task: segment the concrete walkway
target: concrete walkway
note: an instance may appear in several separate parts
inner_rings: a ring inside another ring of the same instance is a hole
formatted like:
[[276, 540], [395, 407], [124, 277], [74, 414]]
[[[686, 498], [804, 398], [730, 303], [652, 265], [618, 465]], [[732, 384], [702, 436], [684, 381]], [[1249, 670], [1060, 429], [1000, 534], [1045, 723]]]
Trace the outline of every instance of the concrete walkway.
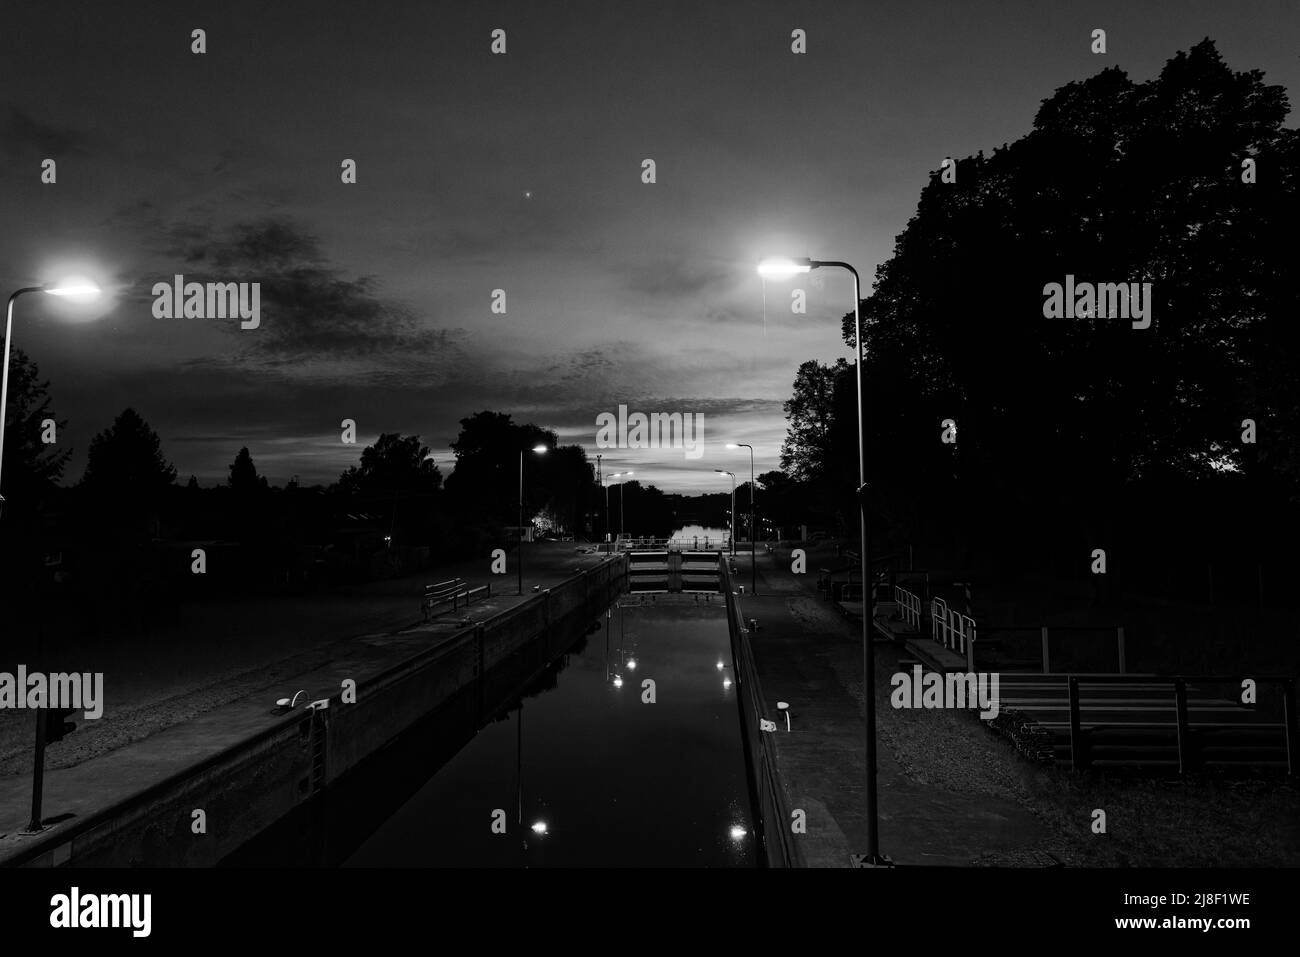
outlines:
[[[763, 694], [778, 728], [775, 737], [778, 766], [791, 807], [807, 811], [807, 834], [798, 838], [811, 867], [852, 867], [850, 855], [866, 851], [867, 829], [864, 796], [866, 758], [862, 694], [863, 663], [859, 612], [856, 623], [816, 591], [816, 575], [792, 575], [785, 554], [760, 554], [758, 596], [740, 596], [742, 614], [759, 622], [751, 639]], [[937, 765], [969, 762], [971, 755], [936, 750], [931, 753], [897, 753], [896, 741], [908, 736], [903, 724], [934, 714], [890, 708], [890, 676], [900, 670], [898, 647], [884, 639], [874, 642], [877, 696], [879, 837], [880, 850], [898, 865], [968, 865], [976, 861], [1045, 864], [1052, 860], [1036, 849], [1047, 836], [1041, 823], [1015, 800], [1010, 788], [1005, 796], [976, 770], [964, 787], [962, 774]], [[1000, 745], [971, 716], [944, 714], [945, 720], [970, 722], [960, 737], [972, 736], [981, 749]], [[735, 582], [748, 584], [750, 576], [747, 554], [737, 556]], [[775, 703], [789, 701], [792, 731], [788, 733]], [[949, 749], [970, 752], [969, 740], [949, 742]]]
[[[572, 542], [536, 545], [526, 570], [525, 595], [517, 596], [515, 576], [499, 576], [491, 597], [453, 613], [449, 608], [429, 623], [356, 636], [318, 648], [310, 656], [296, 656], [250, 676], [236, 699], [132, 742], [66, 767], [46, 768], [42, 817], [48, 827], [34, 836], [25, 831], [31, 815], [31, 773], [0, 778], [0, 866], [37, 838], [44, 839], [59, 827], [88, 817], [148, 788], [252, 736], [283, 719], [272, 712], [277, 699], [306, 691], [298, 700], [299, 710], [315, 699], [337, 694], [345, 677], [361, 683], [461, 630], [464, 619], [485, 620], [534, 595], [533, 586], [549, 587], [602, 560], [603, 556], [578, 554]], [[413, 600], [413, 617], [418, 617], [419, 596]], [[50, 746], [52, 754], [63, 742]]]

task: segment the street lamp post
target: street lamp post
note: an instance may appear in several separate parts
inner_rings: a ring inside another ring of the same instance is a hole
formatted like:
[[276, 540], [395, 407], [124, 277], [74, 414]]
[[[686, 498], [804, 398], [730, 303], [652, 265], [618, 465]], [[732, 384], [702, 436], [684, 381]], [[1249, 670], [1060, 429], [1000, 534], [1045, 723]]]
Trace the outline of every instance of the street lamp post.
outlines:
[[756, 594], [756, 558], [757, 558], [755, 537], [754, 512], [755, 479], [754, 472], [754, 454], [752, 445], [741, 443], [729, 443], [725, 446], [729, 449], [744, 448], [748, 449], [751, 461], [751, 472], [749, 512], [749, 527], [751, 543], [751, 594]]
[[[70, 280], [56, 286], [37, 286], [20, 288], [9, 296], [7, 303], [3, 358], [3, 368], [0, 374], [0, 476], [2, 476], [5, 425], [7, 409], [7, 389], [9, 373], [14, 304], [21, 295], [32, 292], [45, 292], [52, 295], [88, 299], [92, 299], [98, 296], [100, 291], [97, 285], [87, 280]], [[4, 499], [0, 493], [0, 511], [3, 507]]]
[[[621, 538], [624, 533], [624, 500], [625, 496], [621, 488], [622, 484], [625, 484], [626, 480], [616, 483], [620, 488], [619, 498], [620, 502], [620, 526], [619, 530]], [[632, 471], [615, 473], [610, 478], [615, 480], [621, 476], [630, 476], [634, 474]]]
[[[52, 295], [87, 300], [96, 298], [100, 292], [99, 287], [89, 280], [73, 279], [54, 286], [23, 287], [12, 293], [7, 300], [3, 358], [3, 366], [0, 370], [0, 469], [2, 469], [7, 409], [8, 382], [12, 337], [14, 304], [21, 295], [31, 292], [45, 292]], [[32, 802], [32, 817], [27, 831], [36, 833], [42, 830], [41, 816], [47, 715], [58, 716], [56, 712], [39, 711], [37, 715]], [[38, 661], [43, 657], [42, 632], [38, 627], [37, 636], [37, 651]], [[4, 498], [0, 493], [0, 516], [3, 512]]]
[[605, 501], [605, 528], [607, 539], [612, 541], [609, 528], [609, 483], [603, 481]]
[[875, 670], [870, 638], [874, 585], [871, 569], [866, 513], [865, 445], [862, 374], [864, 352], [860, 308], [860, 278], [855, 268], [846, 262], [774, 258], [759, 263], [758, 272], [763, 278], [785, 279], [823, 267], [838, 267], [847, 270], [853, 278], [858, 419], [859, 485], [857, 492], [859, 506], [863, 592], [862, 639], [863, 652], [866, 768], [866, 793], [868, 836], [865, 863], [869, 865], [890, 865], [890, 861], [879, 853], [878, 827], [875, 694]]
[[[603, 489], [604, 485], [603, 474], [601, 468], [601, 463], [602, 455], [597, 453], [597, 482]], [[603, 529], [608, 535], [608, 497], [606, 492], [605, 512], [603, 518]]]
[[[517, 561], [518, 577], [518, 591], [522, 597], [523, 575], [524, 529], [524, 493], [523, 474], [524, 450], [520, 449], [519, 485], [519, 526], [518, 531], [519, 541]], [[537, 454], [543, 454], [548, 450], [546, 446], [539, 444], [530, 450]]]
[[735, 552], [735, 473], [726, 470], [718, 469], [713, 470], [720, 474], [724, 474], [730, 476], [732, 485], [731, 498], [730, 529], [730, 547], [731, 555], [734, 559]]

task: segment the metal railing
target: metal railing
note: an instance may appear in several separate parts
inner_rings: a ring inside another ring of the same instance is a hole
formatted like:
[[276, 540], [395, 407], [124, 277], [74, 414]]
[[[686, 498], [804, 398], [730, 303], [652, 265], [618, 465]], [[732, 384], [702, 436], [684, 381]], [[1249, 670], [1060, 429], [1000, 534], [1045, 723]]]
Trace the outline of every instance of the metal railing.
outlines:
[[680, 538], [675, 539], [647, 537], [639, 538], [620, 536], [612, 543], [612, 550], [617, 551], [650, 550], [689, 551], [707, 551], [715, 549], [720, 550], [727, 548], [729, 541], [725, 538], [713, 538], [706, 536], [694, 536], [690, 539]]
[[904, 622], [918, 632], [921, 632], [922, 606], [920, 597], [896, 584], [894, 588], [894, 596]]
[[[986, 633], [991, 643], [996, 643], [1002, 640], [1000, 636], [1017, 633], [1026, 633], [1039, 632], [1040, 638], [1042, 674], [1053, 674], [1050, 635], [1055, 634], [1059, 638], [1069, 634], [1102, 636], [1112, 632], [1114, 636], [1117, 671], [1120, 675], [1127, 674], [1126, 638], [1124, 625], [1070, 626], [1059, 625], [1053, 626], [990, 626], [986, 624]], [[1062, 673], [1071, 670], [1067, 667]]]
[[[1069, 737], [1071, 765], [1076, 770], [1084, 770], [1091, 765], [1088, 742], [1082, 727], [1079, 684], [1166, 684], [1172, 686], [1174, 694], [1173, 724], [1176, 732], [1179, 773], [1185, 774], [1198, 768], [1202, 763], [1193, 741], [1189, 715], [1187, 688], [1188, 683], [1199, 684], [1220, 683], [1240, 685], [1248, 677], [1258, 685], [1277, 684], [1282, 688], [1282, 713], [1280, 725], [1283, 731], [1287, 771], [1292, 777], [1300, 773], [1300, 728], [1297, 723], [1297, 679], [1289, 676], [1228, 676], [1181, 675], [1173, 676], [1150, 675], [1067, 675], [1069, 706]], [[1231, 729], [1231, 724], [1219, 726], [1224, 729]], [[1122, 721], [1112, 727], [1124, 727]]]
[[930, 606], [932, 639], [947, 649], [962, 654], [966, 657], [969, 670], [974, 671], [974, 646], [977, 635], [976, 622], [972, 617], [950, 608], [943, 599], [936, 597], [931, 600]]

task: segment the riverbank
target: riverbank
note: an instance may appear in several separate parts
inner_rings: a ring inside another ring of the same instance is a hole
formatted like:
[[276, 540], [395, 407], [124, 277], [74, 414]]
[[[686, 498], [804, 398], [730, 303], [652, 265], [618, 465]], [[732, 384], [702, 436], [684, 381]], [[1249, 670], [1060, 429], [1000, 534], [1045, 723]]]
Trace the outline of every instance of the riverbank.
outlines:
[[[900, 669], [900, 651], [889, 641], [874, 641], [879, 783], [879, 849], [900, 865], [925, 864], [1004, 866], [1293, 866], [1300, 857], [1300, 792], [1293, 783], [1276, 780], [1225, 781], [1206, 775], [1173, 780], [1129, 780], [1030, 764], [969, 714], [943, 709], [897, 710], [889, 706], [890, 676]], [[780, 728], [772, 735], [789, 806], [807, 810], [807, 836], [800, 839], [811, 866], [849, 866], [849, 855], [866, 851], [866, 819], [863, 803], [865, 764], [860, 623], [816, 591], [816, 575], [793, 575], [787, 555], [759, 553], [759, 595], [739, 598], [745, 617], [759, 620], [751, 637], [763, 694]], [[748, 582], [747, 555], [736, 558], [736, 582]], [[1093, 833], [1096, 809], [1107, 811], [1107, 832]], [[775, 707], [778, 700], [790, 702], [791, 733]], [[808, 568], [817, 568], [822, 556], [810, 549]]]
[[[53, 650], [65, 669], [104, 674], [105, 704], [103, 717], [92, 721], [76, 717], [77, 731], [47, 749], [46, 768], [68, 768], [199, 716], [250, 694], [275, 691], [344, 654], [357, 635], [391, 634], [422, 622], [420, 602], [424, 584], [460, 576], [474, 584], [491, 584], [492, 596], [473, 603], [475, 617], [488, 617], [519, 601], [512, 557], [509, 575], [490, 575], [487, 559], [459, 560], [414, 575], [353, 586], [331, 594], [270, 599], [195, 602], [183, 605], [178, 623], [147, 635], [101, 643], [89, 637], [70, 640]], [[526, 588], [550, 587], [601, 558], [572, 543], [547, 542], [529, 545]], [[31, 712], [0, 709], [0, 781], [17, 776], [30, 778], [34, 728]], [[436, 617], [443, 622], [464, 616], [445, 606]]]
[[[277, 666], [221, 686], [219, 693], [231, 695], [228, 701], [117, 747], [102, 747], [111, 738], [100, 737], [98, 753], [77, 760], [47, 761], [44, 818], [61, 828], [82, 827], [104, 809], [175, 781], [177, 776], [259, 736], [273, 736], [287, 729], [297, 734], [306, 702], [328, 697], [337, 703], [344, 680], [356, 681], [358, 702], [366, 701], [380, 679], [402, 663], [464, 641], [467, 633], [480, 645], [463, 667], [487, 667], [515, 638], [501, 642], [486, 635], [480, 640], [457, 613], [398, 631], [374, 632], [327, 644], [313, 651], [324, 658], [308, 671], [294, 670], [304, 656], [279, 659]], [[527, 613], [514, 630], [533, 632], [572, 608], [573, 595], [547, 600], [545, 589], [576, 576], [570, 564], [576, 554], [572, 545], [550, 550], [548, 560], [532, 563], [525, 596], [498, 594], [471, 607], [474, 621], [500, 620], [522, 602], [529, 602]], [[0, 860], [25, 852], [20, 845], [48, 839], [49, 833], [33, 837], [23, 832], [29, 816], [30, 776], [18, 774], [0, 780]], [[297, 711], [289, 716], [273, 715], [275, 700], [304, 690]], [[391, 708], [381, 715], [380, 728], [397, 715]], [[301, 769], [296, 765], [286, 772], [298, 785]], [[593, 558], [584, 563], [589, 571], [596, 568]], [[530, 590], [534, 583], [544, 590], [537, 595]], [[114, 733], [126, 734], [126, 721]], [[587, 579], [580, 575], [576, 580], [580, 587]], [[67, 741], [84, 732], [79, 728]]]

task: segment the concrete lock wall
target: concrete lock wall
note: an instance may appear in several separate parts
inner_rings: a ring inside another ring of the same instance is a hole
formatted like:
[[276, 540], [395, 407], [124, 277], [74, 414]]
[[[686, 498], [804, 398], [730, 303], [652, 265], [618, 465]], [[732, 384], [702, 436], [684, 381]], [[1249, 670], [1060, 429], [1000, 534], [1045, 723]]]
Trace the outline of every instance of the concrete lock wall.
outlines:
[[737, 684], [737, 696], [751, 789], [766, 865], [773, 867], [806, 867], [806, 861], [791, 832], [792, 810], [777, 768], [773, 735], [760, 731], [760, 719], [769, 716], [758, 677], [747, 627], [744, 623], [732, 584], [728, 563], [723, 560], [720, 570]]
[[[324, 710], [292, 713], [270, 728], [100, 812], [31, 843], [9, 863], [30, 866], [211, 866], [233, 852], [463, 689], [483, 679], [493, 666], [523, 649], [529, 649], [543, 666], [569, 646], [568, 626], [597, 614], [622, 590], [627, 568], [626, 557], [619, 554], [502, 613], [466, 629], [358, 685], [356, 703], [344, 705], [336, 694]], [[206, 811], [207, 834], [191, 833], [192, 812], [197, 807]]]

